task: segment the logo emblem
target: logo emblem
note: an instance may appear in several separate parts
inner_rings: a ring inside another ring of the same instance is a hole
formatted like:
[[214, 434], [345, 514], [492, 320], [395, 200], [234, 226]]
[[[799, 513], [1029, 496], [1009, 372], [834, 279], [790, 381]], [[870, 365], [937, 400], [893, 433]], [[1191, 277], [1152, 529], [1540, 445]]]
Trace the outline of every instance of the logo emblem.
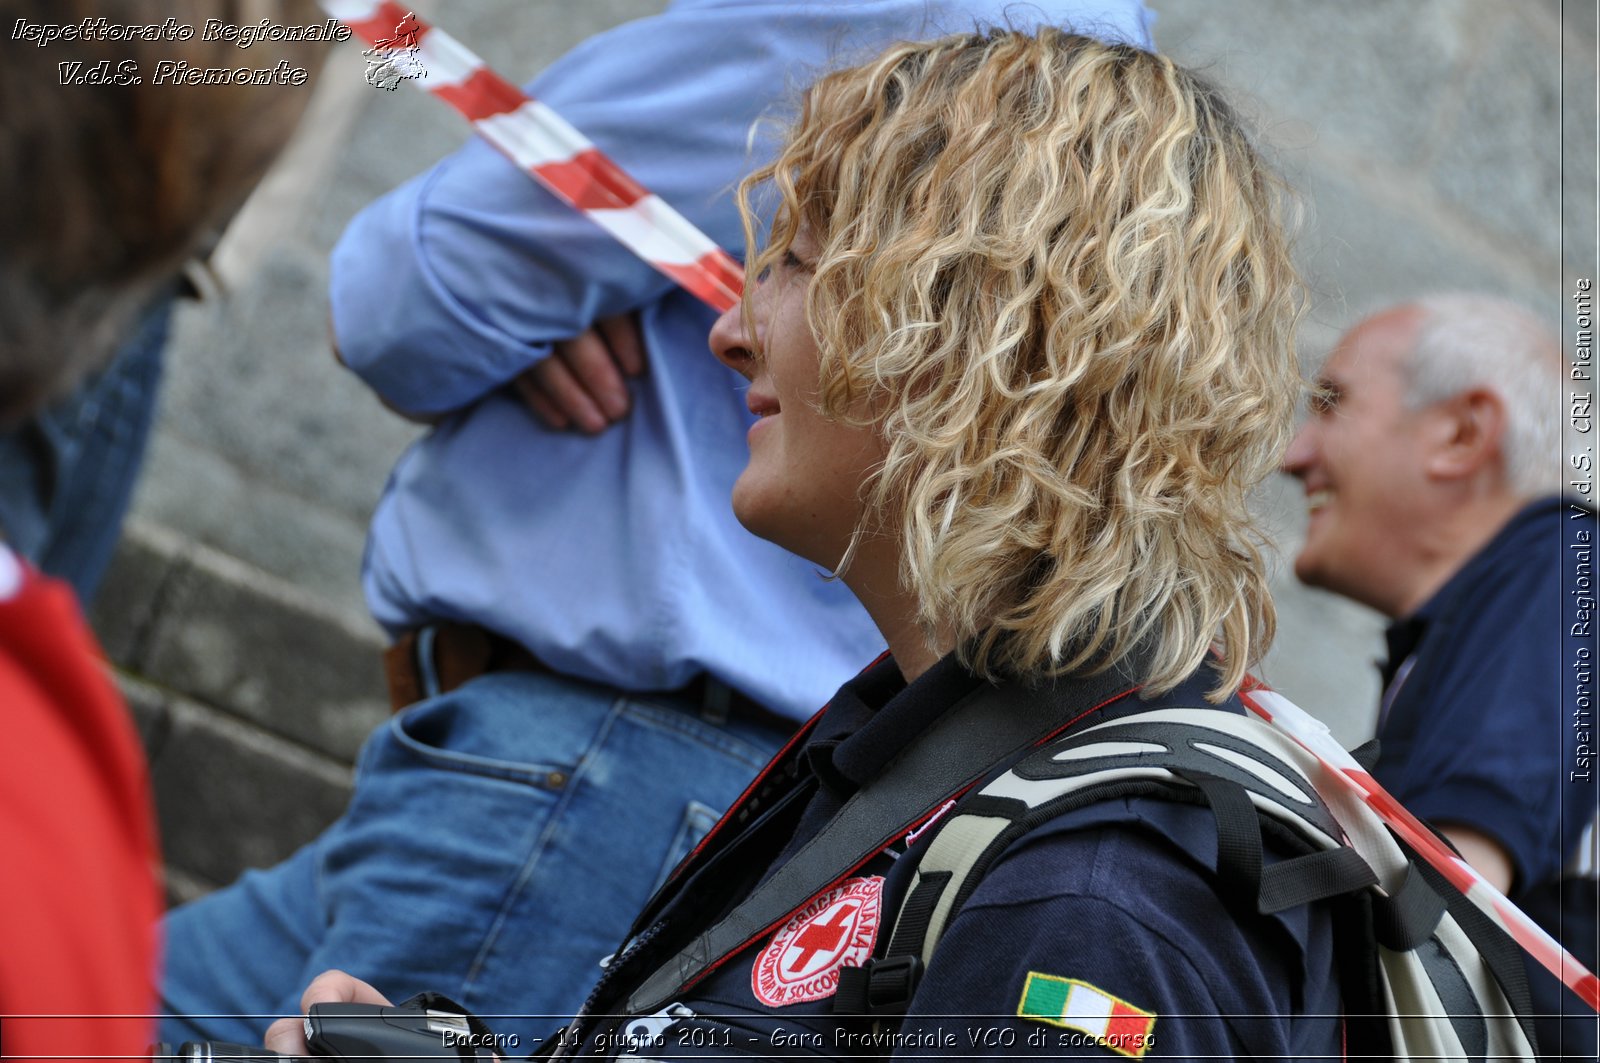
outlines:
[[408, 12], [396, 26], [393, 37], [376, 41], [373, 47], [362, 51], [367, 63], [364, 80], [370, 85], [393, 92], [403, 80], [421, 78], [426, 71], [419, 57], [421, 28], [413, 12]]
[[872, 955], [881, 918], [882, 877], [854, 878], [811, 900], [784, 925], [758, 957], [752, 969], [752, 992], [765, 1006], [781, 1007], [828, 997], [837, 992], [840, 967], [860, 965]]

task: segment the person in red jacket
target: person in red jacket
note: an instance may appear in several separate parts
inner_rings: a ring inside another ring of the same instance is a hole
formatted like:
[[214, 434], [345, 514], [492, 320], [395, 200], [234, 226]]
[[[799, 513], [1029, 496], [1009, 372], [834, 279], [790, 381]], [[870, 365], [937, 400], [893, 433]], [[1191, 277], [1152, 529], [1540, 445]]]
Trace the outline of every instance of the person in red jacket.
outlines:
[[0, 1045], [7, 1056], [138, 1054], [149, 1041], [155, 949], [155, 922], [161, 909], [157, 851], [145, 762], [129, 716], [68, 585], [37, 573], [0, 543], [0, 715], [6, 738], [0, 759], [0, 850], [5, 853], [0, 879]]

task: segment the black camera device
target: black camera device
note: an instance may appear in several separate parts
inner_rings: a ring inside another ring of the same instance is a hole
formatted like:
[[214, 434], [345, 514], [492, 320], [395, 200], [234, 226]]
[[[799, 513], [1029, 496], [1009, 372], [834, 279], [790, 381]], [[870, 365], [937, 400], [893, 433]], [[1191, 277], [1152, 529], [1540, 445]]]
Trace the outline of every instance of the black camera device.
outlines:
[[280, 1062], [287, 1059], [336, 1060], [408, 1059], [493, 1060], [497, 1038], [482, 1022], [445, 997], [423, 993], [394, 1007], [349, 1003], [313, 1004], [304, 1020], [306, 1040], [311, 1053], [310, 1057], [293, 1057], [258, 1048], [220, 1042], [185, 1042], [174, 1051], [168, 1043], [151, 1046], [151, 1059], [157, 1061], [259, 1060]]

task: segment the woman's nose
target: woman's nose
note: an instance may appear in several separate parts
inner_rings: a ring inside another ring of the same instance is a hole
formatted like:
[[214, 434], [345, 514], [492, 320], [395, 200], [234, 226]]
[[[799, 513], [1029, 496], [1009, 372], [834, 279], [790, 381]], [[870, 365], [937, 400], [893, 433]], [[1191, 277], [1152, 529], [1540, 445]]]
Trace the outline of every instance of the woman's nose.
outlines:
[[754, 345], [747, 336], [744, 322], [743, 305], [742, 301], [722, 313], [713, 325], [709, 339], [710, 349], [719, 361], [745, 376], [749, 377], [754, 359]]

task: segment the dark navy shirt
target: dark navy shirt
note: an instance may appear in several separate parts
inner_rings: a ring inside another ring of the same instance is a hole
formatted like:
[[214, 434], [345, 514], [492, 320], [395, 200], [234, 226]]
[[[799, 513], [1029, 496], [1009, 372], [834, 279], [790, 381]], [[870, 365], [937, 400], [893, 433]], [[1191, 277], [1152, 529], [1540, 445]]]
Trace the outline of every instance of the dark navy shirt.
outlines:
[[[1545, 498], [1524, 508], [1416, 613], [1390, 626], [1384, 710], [1377, 731], [1382, 749], [1373, 774], [1407, 808], [1423, 819], [1475, 828], [1501, 843], [1515, 867], [1509, 897], [1594, 968], [1596, 932], [1592, 825], [1597, 817], [1592, 705], [1581, 704], [1573, 666], [1593, 652], [1593, 587], [1594, 511], [1564, 498]], [[1540, 969], [1530, 968], [1537, 1012], [1584, 1007]], [[1594, 1015], [1568, 1024], [1562, 1049], [1593, 1059], [1596, 1044]], [[1540, 1024], [1541, 1050], [1551, 1054], [1558, 1048], [1552, 1027]], [[1591, 566], [1581, 581], [1578, 563]]]
[[[1216, 826], [1210, 810], [1148, 798], [1105, 801], [1046, 822], [1020, 838], [988, 870], [941, 938], [900, 1030], [888, 1044], [898, 1058], [1032, 1055], [1117, 1057], [1095, 1031], [1123, 1033], [1124, 1055], [1139, 1058], [1338, 1058], [1341, 1050], [1340, 998], [1333, 971], [1330, 917], [1320, 905], [1261, 917], [1249, 902], [1223, 895], [1215, 876]], [[637, 1054], [654, 1059], [732, 1055], [763, 1058], [882, 1054], [870, 1027], [832, 1013], [837, 960], [855, 965], [868, 954], [881, 955], [913, 862], [899, 859], [897, 844], [719, 966], [644, 1027], [657, 1039], [636, 1045]], [[948, 657], [907, 688], [888, 659], [843, 688], [811, 736], [806, 755], [819, 777], [818, 789], [774, 867], [817, 831], [861, 783], [874, 777], [906, 742], [979, 682]], [[1210, 676], [1201, 674], [1173, 693], [1148, 702], [1133, 694], [1086, 716], [1075, 728], [1157, 706], [1200, 705]]]

